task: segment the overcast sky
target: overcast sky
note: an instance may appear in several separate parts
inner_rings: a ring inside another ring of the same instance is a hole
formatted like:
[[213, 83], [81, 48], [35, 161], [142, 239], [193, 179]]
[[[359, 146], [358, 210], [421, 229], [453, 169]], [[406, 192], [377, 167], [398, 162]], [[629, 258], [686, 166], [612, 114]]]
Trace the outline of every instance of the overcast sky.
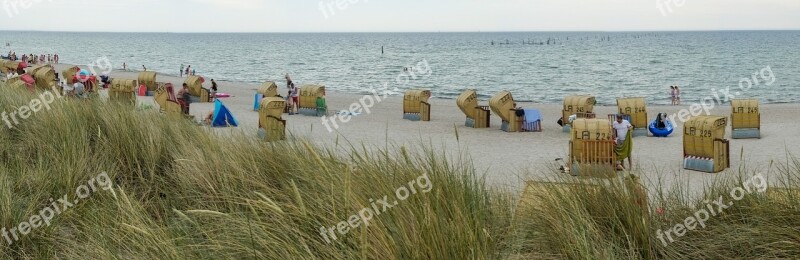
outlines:
[[449, 31], [639, 31], [662, 30], [755, 30], [800, 29], [800, 0], [393, 0], [146, 0], [0, 0], [0, 30], [91, 31], [126, 32], [426, 32]]

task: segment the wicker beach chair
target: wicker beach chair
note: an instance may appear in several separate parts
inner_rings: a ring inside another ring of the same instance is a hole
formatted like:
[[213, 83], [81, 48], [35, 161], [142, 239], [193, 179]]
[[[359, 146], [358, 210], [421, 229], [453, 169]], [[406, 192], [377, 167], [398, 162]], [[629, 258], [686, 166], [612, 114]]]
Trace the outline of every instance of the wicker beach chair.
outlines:
[[500, 117], [502, 121], [501, 130], [508, 132], [542, 132], [541, 121], [541, 113], [537, 110], [533, 109], [525, 110], [524, 115], [522, 115], [521, 111], [515, 107], [515, 103], [511, 93], [507, 91], [502, 91], [490, 99], [490, 107], [493, 112]]
[[416, 121], [430, 121], [430, 104], [427, 102], [431, 96], [430, 90], [407, 90], [404, 95], [403, 108], [403, 118], [407, 120]]
[[286, 136], [285, 132], [286, 124], [286, 120], [282, 120], [282, 116], [286, 102], [284, 99], [277, 97], [268, 97], [260, 100], [259, 119], [259, 135], [263, 137], [265, 140], [270, 141], [285, 140]]
[[[327, 114], [327, 105], [324, 101], [325, 97], [325, 86], [315, 85], [304, 85], [299, 90], [299, 96], [298, 113], [305, 115], [314, 116], [319, 116]], [[318, 106], [318, 98], [324, 99], [322, 103], [325, 106], [323, 107]]]
[[463, 92], [457, 99], [457, 105], [466, 116], [466, 120], [465, 124], [467, 127], [478, 128], [490, 128], [490, 116], [491, 114], [489, 106], [479, 106], [478, 102], [477, 91], [470, 89]]

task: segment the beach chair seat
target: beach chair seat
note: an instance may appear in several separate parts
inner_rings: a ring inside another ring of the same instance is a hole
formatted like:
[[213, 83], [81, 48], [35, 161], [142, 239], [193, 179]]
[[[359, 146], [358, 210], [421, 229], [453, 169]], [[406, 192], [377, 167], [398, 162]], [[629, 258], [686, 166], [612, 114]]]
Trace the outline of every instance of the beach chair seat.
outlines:
[[[596, 177], [600, 177], [607, 178], [616, 176], [617, 163], [616, 144], [615, 140], [576, 140], [577, 144], [582, 148], [579, 154], [570, 154], [571, 162], [571, 174], [575, 176]], [[576, 144], [570, 141], [570, 147]]]

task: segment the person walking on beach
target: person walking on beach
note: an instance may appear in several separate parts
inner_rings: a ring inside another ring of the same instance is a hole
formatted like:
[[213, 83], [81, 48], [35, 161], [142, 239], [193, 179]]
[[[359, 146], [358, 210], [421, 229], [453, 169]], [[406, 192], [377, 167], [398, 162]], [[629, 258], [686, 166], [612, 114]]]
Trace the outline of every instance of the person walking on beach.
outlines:
[[183, 74], [184, 70], [184, 64], [181, 64], [179, 72], [180, 73], [180, 77], [183, 77], [184, 73]]
[[146, 65], [142, 65], [143, 71], [145, 71], [146, 73], [147, 69], [145, 66]]
[[191, 74], [189, 74], [191, 67], [191, 65], [188, 65], [185, 70], [184, 73], [187, 77]]

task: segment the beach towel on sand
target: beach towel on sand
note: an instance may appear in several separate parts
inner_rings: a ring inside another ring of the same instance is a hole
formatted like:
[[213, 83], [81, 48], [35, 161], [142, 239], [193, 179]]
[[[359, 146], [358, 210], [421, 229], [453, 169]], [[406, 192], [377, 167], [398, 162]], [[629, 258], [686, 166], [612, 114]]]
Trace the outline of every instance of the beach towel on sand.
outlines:
[[633, 146], [632, 135], [632, 131], [628, 131], [626, 135], [626, 139], [625, 140], [621, 145], [617, 146], [616, 145], [617, 160], [620, 161], [630, 157], [632, 152]]

